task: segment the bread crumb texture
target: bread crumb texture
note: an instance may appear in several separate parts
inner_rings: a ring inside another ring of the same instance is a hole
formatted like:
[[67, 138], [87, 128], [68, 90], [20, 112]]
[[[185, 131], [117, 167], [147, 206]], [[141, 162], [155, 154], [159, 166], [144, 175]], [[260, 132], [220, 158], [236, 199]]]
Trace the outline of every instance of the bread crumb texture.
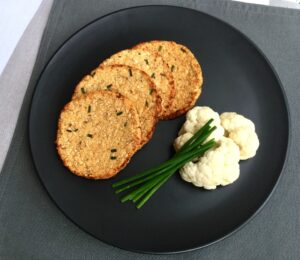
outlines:
[[141, 133], [139, 117], [136, 109], [130, 100], [118, 93], [111, 91], [98, 90], [78, 99], [74, 99], [65, 106], [62, 111], [59, 118], [56, 144], [58, 152], [65, 166], [69, 168], [71, 172], [79, 176], [91, 179], [106, 179], [112, 177], [128, 164], [131, 157], [137, 150], [140, 146], [141, 138]]
[[78, 98], [86, 95], [94, 91], [99, 90], [116, 91], [120, 93], [131, 100], [138, 112], [141, 124], [142, 138], [142, 144], [146, 143], [152, 136], [156, 124], [158, 120], [158, 115], [161, 110], [161, 100], [157, 93], [155, 85], [147, 74], [141, 70], [124, 65], [110, 65], [108, 66], [102, 66], [96, 69], [89, 75], [83, 78], [83, 80], [76, 86], [73, 98]]
[[128, 49], [119, 52], [113, 55], [102, 63], [100, 66], [106, 65], [121, 64], [130, 66], [141, 70], [145, 72], [151, 79], [155, 83], [157, 90], [158, 94], [162, 101], [162, 109], [160, 113], [159, 118], [161, 119], [165, 118], [168, 114], [174, 98], [175, 94], [175, 90], [173, 77], [167, 65], [164, 61], [162, 57], [151, 52], [140, 49]]
[[195, 57], [191, 51], [185, 46], [177, 43], [173, 41], [152, 41], [146, 42], [137, 45], [134, 49], [140, 49], [159, 54], [167, 64], [172, 75], [174, 80], [175, 90], [175, 98], [172, 103], [169, 109], [168, 118], [174, 118], [183, 114], [193, 107], [199, 97], [201, 93], [203, 81], [202, 71], [200, 65]]

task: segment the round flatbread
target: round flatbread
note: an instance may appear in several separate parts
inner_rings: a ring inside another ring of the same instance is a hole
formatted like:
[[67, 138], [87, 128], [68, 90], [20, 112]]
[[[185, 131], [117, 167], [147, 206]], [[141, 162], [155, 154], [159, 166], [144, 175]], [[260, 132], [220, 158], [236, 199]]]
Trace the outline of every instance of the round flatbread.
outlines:
[[150, 52], [142, 50], [127, 49], [119, 52], [113, 55], [102, 63], [100, 66], [107, 65], [112, 65], [116, 64], [127, 65], [139, 69], [143, 71], [150, 76], [154, 83], [155, 83], [158, 94], [161, 98], [162, 111], [159, 115], [159, 119], [163, 119], [169, 117], [169, 110], [172, 105], [173, 100], [175, 95], [175, 91], [174, 82], [172, 75], [167, 65], [160, 56], [154, 54]]
[[202, 86], [203, 82], [202, 71], [200, 66], [197, 60], [191, 51], [187, 47], [172, 41], [151, 41], [149, 42], [145, 42], [137, 45], [133, 48], [139, 50], [144, 50], [149, 51], [155, 54], [159, 54], [168, 65], [171, 72], [173, 76], [175, 85], [175, 98], [170, 108], [169, 114], [169, 118], [174, 118], [188, 111], [194, 105], [201, 93]]
[[117, 91], [132, 101], [138, 112], [141, 124], [142, 138], [141, 145], [146, 143], [151, 138], [158, 119], [158, 114], [161, 110], [161, 100], [156, 91], [156, 87], [149, 76], [144, 72], [138, 69], [124, 65], [110, 65], [106, 66], [102, 66], [96, 69], [89, 75], [84, 77], [76, 87], [74, 93], [73, 98], [77, 98], [97, 90]]
[[99, 90], [78, 99], [74, 99], [65, 106], [62, 111], [59, 118], [56, 143], [58, 152], [65, 166], [69, 168], [71, 172], [82, 177], [92, 179], [105, 179], [110, 178], [118, 173], [123, 168], [127, 165], [130, 159], [140, 146], [141, 136], [139, 117], [137, 112], [131, 101], [120, 94], [115, 92]]

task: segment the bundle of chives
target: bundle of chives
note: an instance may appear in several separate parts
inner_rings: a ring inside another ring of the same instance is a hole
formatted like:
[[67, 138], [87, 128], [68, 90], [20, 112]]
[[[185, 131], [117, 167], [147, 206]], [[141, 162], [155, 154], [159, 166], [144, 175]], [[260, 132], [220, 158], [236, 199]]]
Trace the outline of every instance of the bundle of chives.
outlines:
[[210, 135], [217, 127], [211, 127], [210, 125], [214, 119], [210, 119], [206, 124], [195, 133], [193, 137], [191, 137], [171, 159], [165, 162], [158, 166], [152, 168], [134, 176], [128, 178], [124, 180], [119, 181], [113, 184], [113, 188], [116, 189], [115, 193], [117, 194], [137, 186], [137, 188], [122, 198], [121, 201], [122, 203], [128, 201], [133, 201], [138, 209], [142, 207], [159, 188], [179, 169], [183, 166], [188, 162], [193, 160], [198, 157], [203, 155], [206, 151], [210, 149], [216, 145], [214, 139], [205, 142]]

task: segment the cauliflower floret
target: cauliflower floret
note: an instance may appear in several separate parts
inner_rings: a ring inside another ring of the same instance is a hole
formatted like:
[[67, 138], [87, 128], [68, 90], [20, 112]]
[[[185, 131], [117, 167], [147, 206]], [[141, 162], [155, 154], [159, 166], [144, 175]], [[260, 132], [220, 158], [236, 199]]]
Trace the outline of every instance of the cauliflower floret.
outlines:
[[259, 146], [259, 140], [257, 135], [255, 131], [255, 126], [253, 122], [243, 116], [233, 112], [227, 112], [220, 115], [221, 123], [225, 130], [225, 135], [231, 139], [239, 146], [240, 150], [240, 159], [245, 160], [255, 156], [257, 150]]
[[[215, 126], [218, 128], [210, 135], [209, 139], [214, 138], [216, 141], [220, 139], [224, 134], [224, 130], [221, 124], [220, 118], [218, 113], [212, 110], [211, 108], [203, 106], [204, 107], [197, 106], [192, 109], [186, 114], [186, 120], [181, 129], [179, 132], [179, 135], [184, 135], [182, 134], [189, 133], [194, 134], [202, 127], [211, 119], [214, 119], [210, 126]], [[184, 143], [182, 142], [180, 148]], [[186, 142], [188, 139], [184, 141]]]
[[198, 187], [202, 187], [209, 190], [214, 189], [219, 185], [225, 186], [232, 183], [238, 179], [240, 171], [239, 162], [240, 153], [239, 148], [230, 138], [222, 137], [218, 142], [218, 146], [208, 151], [202, 156], [198, 162], [189, 162], [183, 166], [180, 170], [180, 174], [182, 179], [193, 184]]
[[245, 160], [254, 157], [259, 146], [259, 140], [257, 134], [253, 131], [248, 128], [244, 127], [240, 127], [242, 128], [238, 128], [234, 131], [230, 132], [229, 133], [228, 137], [231, 139], [239, 146], [240, 150], [240, 158], [241, 160]]
[[220, 115], [221, 123], [221, 124], [225, 130], [226, 131], [233, 131], [238, 128], [242, 127], [246, 127], [253, 131], [255, 131], [255, 126], [253, 122], [245, 117], [241, 115], [234, 112], [225, 112]]
[[177, 137], [174, 142], [174, 147], [177, 152], [190, 138], [194, 135], [188, 132], [186, 133], [185, 133]]

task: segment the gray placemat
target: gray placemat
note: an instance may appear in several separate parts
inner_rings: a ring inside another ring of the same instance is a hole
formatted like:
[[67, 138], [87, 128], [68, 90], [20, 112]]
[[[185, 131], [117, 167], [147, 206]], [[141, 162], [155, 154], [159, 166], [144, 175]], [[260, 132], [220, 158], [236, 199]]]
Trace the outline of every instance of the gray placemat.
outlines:
[[[299, 141], [300, 117], [300, 11], [213, 0], [197, 1], [158, 1], [130, 0], [124, 1], [96, 0], [84, 1], [80, 0], [62, 1], [56, 0], [53, 6], [43, 38], [35, 66], [23, 104], [14, 136], [7, 158], [0, 176], [0, 259], [160, 259], [282, 259], [298, 259], [300, 252], [300, 176], [298, 172], [300, 165], [299, 160], [300, 154]], [[169, 256], [143, 255], [129, 252], [110, 246], [99, 241], [82, 231], [67, 219], [56, 207], [47, 194], [40, 182], [35, 171], [29, 150], [28, 135], [28, 117], [30, 102], [38, 76], [46, 62], [62, 42], [73, 33], [87, 23], [100, 16], [116, 10], [131, 6], [160, 3], [184, 6], [204, 11], [225, 20], [239, 29], [250, 37], [263, 51], [271, 61], [279, 75], [286, 91], [291, 112], [292, 124], [292, 139], [288, 163], [277, 189], [263, 210], [244, 228], [225, 240], [204, 249], [182, 254]]]

